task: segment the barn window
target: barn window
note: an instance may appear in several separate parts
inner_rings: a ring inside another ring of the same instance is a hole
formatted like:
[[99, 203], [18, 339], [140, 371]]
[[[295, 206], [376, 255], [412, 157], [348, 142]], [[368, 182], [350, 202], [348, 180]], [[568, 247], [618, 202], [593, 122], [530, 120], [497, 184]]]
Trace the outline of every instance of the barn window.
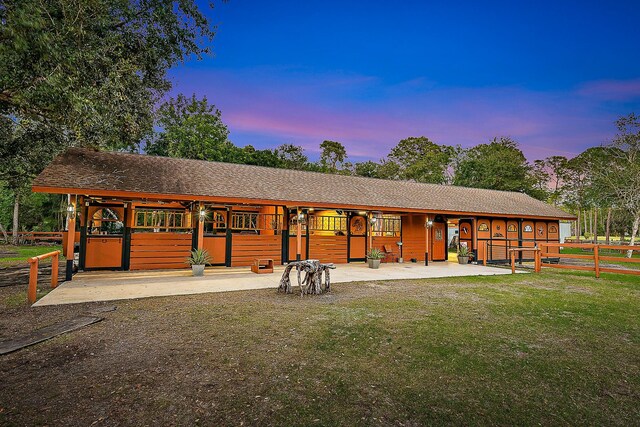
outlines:
[[188, 219], [183, 210], [155, 209], [146, 209], [136, 209], [135, 222], [136, 228], [152, 230], [155, 232], [168, 231], [179, 229], [189, 228]]
[[105, 235], [122, 234], [124, 225], [121, 219], [113, 209], [107, 208], [103, 208], [96, 211], [93, 215], [88, 224], [87, 230], [88, 234], [95, 235]]
[[314, 216], [316, 215], [310, 215], [308, 219], [309, 230], [313, 231], [317, 231], [332, 232], [338, 234], [346, 235], [347, 229], [347, 217], [338, 215], [334, 216], [322, 215]]
[[555, 225], [551, 225], [550, 227], [549, 225], [549, 232], [552, 233], [556, 233], [557, 231], [557, 227]]
[[372, 235], [378, 237], [400, 237], [401, 233], [401, 220], [400, 216], [394, 215], [384, 215], [372, 218], [371, 227]]
[[231, 229], [243, 233], [257, 233], [263, 230], [276, 231], [280, 231], [282, 227], [282, 215], [278, 214], [267, 214], [255, 212], [233, 212], [231, 216]]
[[225, 233], [227, 228], [226, 217], [226, 213], [218, 211], [212, 211], [206, 215], [204, 222], [204, 232], [208, 234]]

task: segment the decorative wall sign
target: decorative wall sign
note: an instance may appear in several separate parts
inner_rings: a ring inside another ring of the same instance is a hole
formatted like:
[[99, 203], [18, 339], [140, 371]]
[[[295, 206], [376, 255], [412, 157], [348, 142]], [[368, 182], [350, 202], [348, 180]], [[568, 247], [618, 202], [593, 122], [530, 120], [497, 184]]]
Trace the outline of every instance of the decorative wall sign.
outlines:
[[478, 231], [489, 231], [489, 228], [487, 224], [483, 222], [478, 225]]
[[525, 225], [524, 227], [524, 231], [527, 232], [532, 232], [533, 230], [532, 226], [530, 225]]
[[551, 225], [549, 228], [549, 233], [557, 233], [557, 227], [555, 225]]
[[351, 219], [350, 227], [350, 231], [352, 235], [364, 235], [366, 231], [365, 220], [362, 216], [356, 216]]
[[509, 224], [507, 227], [507, 231], [510, 232], [516, 232], [517, 230], [517, 228], [515, 224]]

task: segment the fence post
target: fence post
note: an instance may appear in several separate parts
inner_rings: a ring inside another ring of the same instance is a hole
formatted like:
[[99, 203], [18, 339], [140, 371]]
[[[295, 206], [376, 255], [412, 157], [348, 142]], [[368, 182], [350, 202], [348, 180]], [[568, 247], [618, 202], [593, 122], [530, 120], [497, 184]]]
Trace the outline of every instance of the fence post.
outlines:
[[51, 277], [51, 288], [54, 289], [57, 287], [58, 283], [59, 258], [60, 251], [56, 251], [54, 255], [52, 256]]
[[38, 268], [39, 261], [37, 257], [34, 257], [29, 260], [30, 264], [30, 270], [28, 292], [28, 302], [31, 304], [35, 303], [36, 299], [37, 288]]
[[538, 246], [534, 252], [534, 271], [538, 274], [541, 270], [541, 245], [539, 248]]
[[599, 255], [599, 248], [597, 244], [593, 246], [593, 250], [595, 275], [598, 279], [600, 276]]
[[515, 253], [512, 249], [510, 252], [511, 264], [512, 275], [513, 274], [515, 274]]

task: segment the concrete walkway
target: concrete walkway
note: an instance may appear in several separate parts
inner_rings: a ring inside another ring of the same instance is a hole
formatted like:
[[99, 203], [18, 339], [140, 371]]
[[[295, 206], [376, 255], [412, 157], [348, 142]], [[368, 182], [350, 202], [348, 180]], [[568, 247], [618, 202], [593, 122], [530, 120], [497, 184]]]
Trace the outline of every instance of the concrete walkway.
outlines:
[[[267, 288], [276, 289], [285, 266], [277, 266], [273, 274], [254, 274], [246, 267], [229, 268], [219, 267], [207, 268], [204, 277], [192, 277], [190, 270], [127, 272], [85, 272], [77, 274], [71, 282], [66, 282], [36, 302], [33, 306], [39, 306], [164, 296], [260, 289]], [[484, 267], [480, 265], [461, 265], [450, 262], [437, 262], [426, 266], [412, 263], [398, 264], [382, 264], [378, 270], [370, 269], [363, 263], [337, 265], [336, 269], [331, 271], [331, 284], [344, 282], [430, 278], [511, 274], [511, 270], [492, 267]], [[292, 282], [296, 284], [296, 280], [292, 274]]]

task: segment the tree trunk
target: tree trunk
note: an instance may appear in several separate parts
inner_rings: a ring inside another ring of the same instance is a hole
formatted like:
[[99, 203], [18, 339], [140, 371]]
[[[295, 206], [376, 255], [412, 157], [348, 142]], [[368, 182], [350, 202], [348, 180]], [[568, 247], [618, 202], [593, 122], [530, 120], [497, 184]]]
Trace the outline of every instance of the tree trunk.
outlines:
[[612, 208], [610, 206], [607, 211], [606, 225], [605, 229], [606, 243], [608, 246], [610, 243], [610, 229], [612, 212]]
[[13, 219], [12, 242], [13, 245], [19, 245], [18, 229], [19, 231], [19, 215], [20, 197], [19, 193], [16, 191], [14, 202]]
[[[633, 246], [635, 242], [635, 239], [637, 235], [639, 226], [640, 226], [640, 212], [636, 214], [636, 216], [633, 225], [630, 243], [630, 246]], [[634, 251], [631, 250], [627, 251], [627, 258], [631, 258], [633, 252]]]
[[594, 225], [593, 234], [594, 244], [597, 244], [598, 242], [598, 208], [594, 208]]
[[584, 233], [586, 234], [588, 229], [587, 224], [587, 211], [585, 210], [583, 215], [584, 227]]
[[576, 237], [578, 241], [579, 242], [580, 242], [581, 230], [581, 210], [579, 209], [578, 211], [576, 225]]
[[4, 227], [0, 222], [0, 232], [2, 233], [4, 241], [8, 243], [9, 242], [9, 238], [5, 228]]

